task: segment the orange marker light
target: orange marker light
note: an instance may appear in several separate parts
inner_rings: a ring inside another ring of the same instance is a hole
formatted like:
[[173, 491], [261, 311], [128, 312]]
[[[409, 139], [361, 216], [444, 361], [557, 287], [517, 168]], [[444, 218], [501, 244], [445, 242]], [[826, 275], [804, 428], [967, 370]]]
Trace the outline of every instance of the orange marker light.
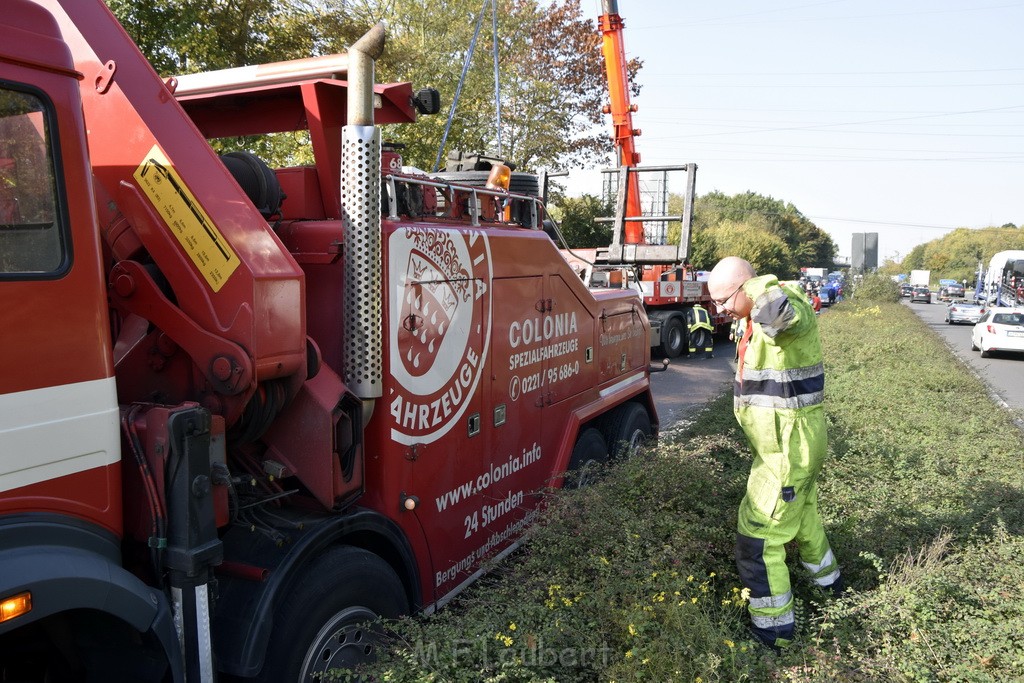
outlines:
[[486, 189], [498, 189], [508, 191], [510, 186], [511, 174], [511, 170], [507, 165], [501, 164], [493, 164], [486, 185]]
[[0, 603], [0, 623], [16, 618], [31, 611], [32, 607], [31, 600], [31, 593], [26, 591], [5, 599]]

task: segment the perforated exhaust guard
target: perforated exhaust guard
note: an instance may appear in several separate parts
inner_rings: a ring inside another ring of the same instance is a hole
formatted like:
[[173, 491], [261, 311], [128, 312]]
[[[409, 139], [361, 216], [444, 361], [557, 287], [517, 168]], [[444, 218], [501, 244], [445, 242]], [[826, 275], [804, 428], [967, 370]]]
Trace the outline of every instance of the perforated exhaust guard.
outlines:
[[[351, 391], [362, 400], [381, 398], [383, 357], [381, 273], [382, 269], [381, 212], [380, 132], [373, 124], [373, 103], [374, 61], [383, 52], [384, 28], [378, 24], [349, 49], [348, 125], [342, 128], [342, 170], [341, 197], [344, 232], [343, 257], [345, 261], [344, 294], [344, 380]], [[366, 417], [372, 410], [372, 405], [366, 405]]]

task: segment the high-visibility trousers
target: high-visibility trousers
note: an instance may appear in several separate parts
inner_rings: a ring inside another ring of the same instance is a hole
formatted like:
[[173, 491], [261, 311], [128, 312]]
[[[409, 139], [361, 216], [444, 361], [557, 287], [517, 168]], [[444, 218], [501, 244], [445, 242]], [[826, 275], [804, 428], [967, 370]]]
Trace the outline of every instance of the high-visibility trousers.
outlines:
[[817, 470], [790, 473], [805, 476], [799, 479], [788, 477], [788, 481], [780, 481], [775, 473], [781, 471], [756, 454], [746, 493], [739, 507], [736, 561], [741, 581], [750, 591], [749, 610], [753, 627], [761, 639], [780, 647], [790, 644], [795, 632], [794, 603], [789, 574], [785, 561], [785, 544], [795, 539], [798, 543], [800, 559], [815, 583], [825, 589], [830, 589], [840, 578], [840, 569], [827, 540], [818, 510]]

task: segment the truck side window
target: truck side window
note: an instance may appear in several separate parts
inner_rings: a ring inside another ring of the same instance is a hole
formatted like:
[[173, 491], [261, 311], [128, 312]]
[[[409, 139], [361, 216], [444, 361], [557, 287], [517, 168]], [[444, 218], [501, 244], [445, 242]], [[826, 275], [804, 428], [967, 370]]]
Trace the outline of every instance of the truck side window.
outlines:
[[61, 228], [57, 197], [57, 189], [47, 102], [33, 93], [20, 90], [6, 84], [0, 84], [0, 275], [22, 275], [27, 276], [53, 274], [64, 267], [68, 259]]

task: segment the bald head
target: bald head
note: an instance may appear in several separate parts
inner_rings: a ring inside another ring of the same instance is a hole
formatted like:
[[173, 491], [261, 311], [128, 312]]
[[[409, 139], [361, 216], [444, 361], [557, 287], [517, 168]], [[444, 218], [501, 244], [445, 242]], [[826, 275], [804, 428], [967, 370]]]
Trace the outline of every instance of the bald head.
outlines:
[[712, 298], [723, 299], [728, 296], [745, 282], [755, 276], [755, 272], [750, 262], [738, 257], [730, 256], [722, 259], [712, 270], [709, 276], [708, 285]]
[[745, 317], [749, 312], [751, 302], [740, 289], [744, 283], [755, 276], [755, 272], [750, 262], [738, 257], [730, 256], [722, 259], [712, 270], [708, 279], [708, 288], [712, 299], [719, 303], [719, 308], [723, 308], [735, 317]]

